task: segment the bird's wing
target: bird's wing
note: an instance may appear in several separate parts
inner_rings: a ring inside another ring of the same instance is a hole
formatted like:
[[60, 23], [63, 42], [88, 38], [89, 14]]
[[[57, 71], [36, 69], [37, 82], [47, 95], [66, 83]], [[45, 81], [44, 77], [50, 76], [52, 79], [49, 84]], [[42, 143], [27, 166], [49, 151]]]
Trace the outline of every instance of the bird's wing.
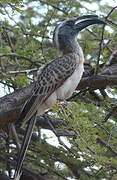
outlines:
[[23, 120], [26, 121], [30, 120], [26, 131], [20, 151], [18, 157], [18, 161], [16, 167], [14, 176], [14, 180], [17, 180], [20, 175], [21, 166], [22, 166], [24, 158], [25, 158], [26, 151], [28, 147], [32, 134], [36, 120], [36, 114], [37, 108], [39, 108], [46, 99], [58, 88], [63, 84], [66, 79], [70, 77], [75, 70], [77, 65], [78, 65], [78, 58], [76, 64], [76, 59], [74, 55], [70, 54], [65, 56], [52, 61], [48, 64], [42, 69], [41, 68], [41, 73], [40, 73], [37, 81], [36, 81], [33, 89], [31, 98], [28, 100], [24, 107], [22, 112], [21, 113], [19, 120]]
[[40, 73], [37, 81], [35, 82], [31, 97], [26, 103], [20, 115], [19, 119], [20, 123], [22, 120], [26, 122], [27, 121], [31, 119], [31, 118], [35, 113], [40, 106], [53, 92], [63, 84], [66, 79], [70, 77], [75, 70], [78, 65], [78, 58], [76, 64], [76, 58], [74, 54], [69, 54], [62, 57], [59, 57], [59, 58], [52, 61], [48, 64], [43, 67], [43, 69], [41, 69], [41, 73]]

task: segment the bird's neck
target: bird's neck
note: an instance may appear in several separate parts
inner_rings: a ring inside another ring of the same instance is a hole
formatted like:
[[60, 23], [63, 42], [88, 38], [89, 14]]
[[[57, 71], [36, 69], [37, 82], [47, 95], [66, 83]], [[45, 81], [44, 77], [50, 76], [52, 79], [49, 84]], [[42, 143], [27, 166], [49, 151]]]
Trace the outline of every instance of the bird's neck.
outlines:
[[[80, 64], [81, 62], [83, 65], [84, 61], [84, 58], [83, 51], [79, 44], [78, 43], [77, 41], [75, 45], [74, 43], [74, 47], [70, 46], [68, 48], [64, 48], [62, 51], [62, 55], [64, 55], [62, 56], [71, 54], [75, 55], [76, 59], [79, 59], [78, 60], [78, 64], [80, 60]], [[78, 57], [79, 58], [77, 58], [77, 57]], [[71, 60], [72, 60], [72, 59], [71, 58]]]
[[59, 50], [61, 51], [63, 55], [65, 55], [71, 53], [79, 54], [81, 50], [81, 48], [77, 41], [78, 40], [72, 40], [74, 39], [70, 40], [70, 38], [67, 42], [66, 40], [65, 43], [63, 43]]
[[80, 53], [81, 49], [80, 45], [76, 42], [74, 45], [74, 46], [69, 44], [68, 46], [63, 49], [61, 49], [62, 54], [65, 55], [71, 53], [76, 54], [80, 54], [81, 52]]

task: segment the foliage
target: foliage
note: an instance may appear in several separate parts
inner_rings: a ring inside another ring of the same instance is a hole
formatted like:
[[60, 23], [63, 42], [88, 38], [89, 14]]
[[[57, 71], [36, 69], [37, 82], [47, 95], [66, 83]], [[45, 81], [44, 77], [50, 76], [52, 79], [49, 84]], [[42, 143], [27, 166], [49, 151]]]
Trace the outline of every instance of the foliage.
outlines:
[[[59, 54], [52, 45], [52, 37], [55, 26], [62, 20], [66, 18], [77, 17], [83, 14], [99, 14], [104, 20], [112, 9], [114, 9], [106, 21], [110, 24], [104, 28], [104, 36], [102, 46], [106, 46], [101, 51], [100, 46], [102, 35], [102, 26], [92, 26], [79, 34], [79, 42], [83, 50], [85, 58], [85, 61], [95, 72], [97, 68], [97, 60], [100, 60], [98, 64], [108, 63], [110, 56], [116, 48], [117, 40], [117, 34], [116, 30], [117, 26], [116, 22], [117, 14], [117, 9], [115, 9], [108, 3], [102, 1], [86, 0], [82, 1], [66, 0], [61, 1], [57, 0], [34, 0], [36, 1], [28, 0], [10, 0], [1, 0], [0, 3], [1, 8], [0, 13], [1, 15], [0, 28], [0, 82], [4, 87], [4, 89], [8, 88], [9, 93], [27, 85], [35, 79], [38, 68], [44, 64], [59, 56]], [[28, 174], [38, 178], [39, 175], [48, 179], [50, 175], [52, 179], [82, 179], [80, 180], [89, 179], [93, 180], [100, 179], [117, 179], [117, 141], [116, 143], [117, 135], [117, 115], [115, 111], [111, 114], [110, 120], [104, 122], [104, 120], [109, 111], [116, 105], [116, 86], [112, 87], [107, 87], [103, 89], [93, 90], [90, 89], [84, 92], [75, 91], [72, 97], [68, 101], [67, 105], [59, 103], [48, 112], [50, 118], [56, 118], [63, 119], [64, 123], [57, 126], [56, 130], [64, 134], [67, 132], [67, 136], [64, 140], [67, 147], [54, 144], [49, 144], [47, 140], [51, 139], [45, 130], [39, 137], [38, 126], [35, 128], [35, 132], [37, 132], [38, 136], [34, 135], [29, 148], [25, 161], [26, 168], [23, 169], [24, 174]], [[16, 143], [9, 134], [9, 128], [6, 128], [0, 132], [0, 149], [1, 153], [0, 158], [0, 171], [11, 178], [13, 176], [14, 162], [17, 152]], [[103, 69], [100, 65], [98, 73], [103, 73]], [[92, 8], [94, 3], [98, 6], [98, 10]], [[22, 131], [20, 131], [19, 136], [20, 142], [22, 139]], [[101, 56], [99, 56], [100, 50], [101, 52]], [[112, 40], [108, 43], [110, 38]]]

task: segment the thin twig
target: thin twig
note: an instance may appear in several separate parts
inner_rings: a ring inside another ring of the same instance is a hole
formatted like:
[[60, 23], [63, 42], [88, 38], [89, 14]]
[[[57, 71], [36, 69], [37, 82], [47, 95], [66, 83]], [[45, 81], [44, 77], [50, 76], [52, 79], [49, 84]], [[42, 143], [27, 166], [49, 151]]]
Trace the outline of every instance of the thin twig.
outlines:
[[[97, 56], [98, 53], [99, 55], [99, 50], [98, 50], [87, 60], [90, 61], [96, 56]], [[107, 49], [107, 47], [112, 40], [113, 39], [109, 39], [105, 45], [104, 43], [104, 47], [103, 45], [102, 49], [103, 51], [106, 47]]]
[[113, 107], [109, 113], [108, 113], [104, 119], [105, 120], [101, 123], [103, 123], [107, 122], [110, 117], [117, 111], [117, 106]]
[[[46, 5], [53, 7], [54, 9], [58, 9], [57, 10], [62, 12], [63, 14], [68, 15], [68, 13], [62, 9], [59, 8], [59, 6], [51, 4], [50, 4], [49, 0], [48, 3], [46, 0]], [[40, 0], [41, 3], [44, 3], [44, 1]]]
[[5, 28], [4, 31], [4, 32], [6, 36], [6, 38], [11, 49], [12, 53], [16, 53], [14, 52], [16, 51], [13, 45], [10, 37], [7, 31], [6, 30]]
[[10, 75], [16, 74], [29, 73], [34, 72], [39, 70], [39, 68], [35, 68], [26, 70], [13, 71], [8, 71], [7, 74], [12, 74]]
[[[102, 47], [104, 36], [105, 24], [104, 24], [102, 29], [101, 40], [99, 45], [99, 49], [98, 58], [96, 66], [96, 73], [94, 74], [98, 74], [99, 68], [100, 54], [101, 56]], [[106, 22], [108, 18], [111, 14], [117, 7], [116, 5], [115, 7], [111, 9], [111, 10], [105, 18], [105, 20]]]
[[109, 149], [113, 154], [117, 156], [117, 151], [115, 150], [108, 144], [102, 139], [101, 138], [97, 138], [97, 142]]
[[107, 22], [108, 22], [114, 25], [115, 26], [117, 26], [117, 22], [114, 22], [112, 19], [108, 18]]
[[24, 59], [30, 62], [31, 63], [39, 66], [39, 63], [44, 64], [40, 61], [38, 61], [38, 63], [32, 60], [33, 59], [25, 56], [23, 56], [15, 53], [11, 53], [5, 54], [6, 53], [2, 53], [1, 52], [0, 57], [5, 57], [3, 56], [10, 57], [15, 57]]
[[105, 19], [107, 20], [108, 18], [117, 7], [116, 5], [115, 7], [113, 7], [106, 17]]
[[96, 73], [94, 74], [98, 74], [99, 68], [99, 64], [101, 52], [103, 43], [104, 35], [105, 25], [104, 23], [102, 30], [101, 40], [99, 45], [99, 49], [98, 58], [96, 66]]
[[0, 84], [2, 84], [9, 87], [10, 88], [14, 88], [14, 86], [7, 83], [0, 80]]
[[11, 129], [12, 135], [15, 140], [18, 151], [19, 151], [21, 147], [19, 141], [19, 140], [15, 127], [13, 123], [11, 125]]
[[95, 122], [96, 126], [95, 124], [95, 127], [98, 126], [105, 131], [107, 135], [111, 136], [111, 134], [106, 128], [102, 126], [102, 123], [99, 123]]

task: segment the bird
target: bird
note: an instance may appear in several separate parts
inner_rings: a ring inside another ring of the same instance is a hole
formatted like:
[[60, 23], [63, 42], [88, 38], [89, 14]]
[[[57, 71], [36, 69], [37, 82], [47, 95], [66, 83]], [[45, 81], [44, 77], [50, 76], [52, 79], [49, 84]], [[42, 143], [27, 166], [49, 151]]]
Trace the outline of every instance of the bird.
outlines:
[[32, 92], [32, 96], [28, 100], [24, 106], [21, 112], [19, 117], [18, 122], [28, 122], [28, 124], [22, 145], [20, 150], [16, 167], [15, 171], [14, 180], [19, 180], [20, 178], [21, 169], [25, 156], [32, 134], [35, 124], [36, 120], [36, 116], [42, 115], [45, 111], [55, 105], [57, 100], [66, 100], [71, 96], [78, 85], [82, 77], [84, 70], [84, 57], [82, 49], [79, 44], [77, 40], [78, 33], [82, 30], [91, 25], [96, 24], [106, 24], [106, 22], [100, 19], [99, 19], [97, 15], [84, 15], [79, 17], [66, 19], [56, 26], [53, 35], [53, 43], [56, 48], [61, 54], [61, 56], [53, 60], [44, 66], [39, 70], [38, 79], [34, 82], [34, 86]]

